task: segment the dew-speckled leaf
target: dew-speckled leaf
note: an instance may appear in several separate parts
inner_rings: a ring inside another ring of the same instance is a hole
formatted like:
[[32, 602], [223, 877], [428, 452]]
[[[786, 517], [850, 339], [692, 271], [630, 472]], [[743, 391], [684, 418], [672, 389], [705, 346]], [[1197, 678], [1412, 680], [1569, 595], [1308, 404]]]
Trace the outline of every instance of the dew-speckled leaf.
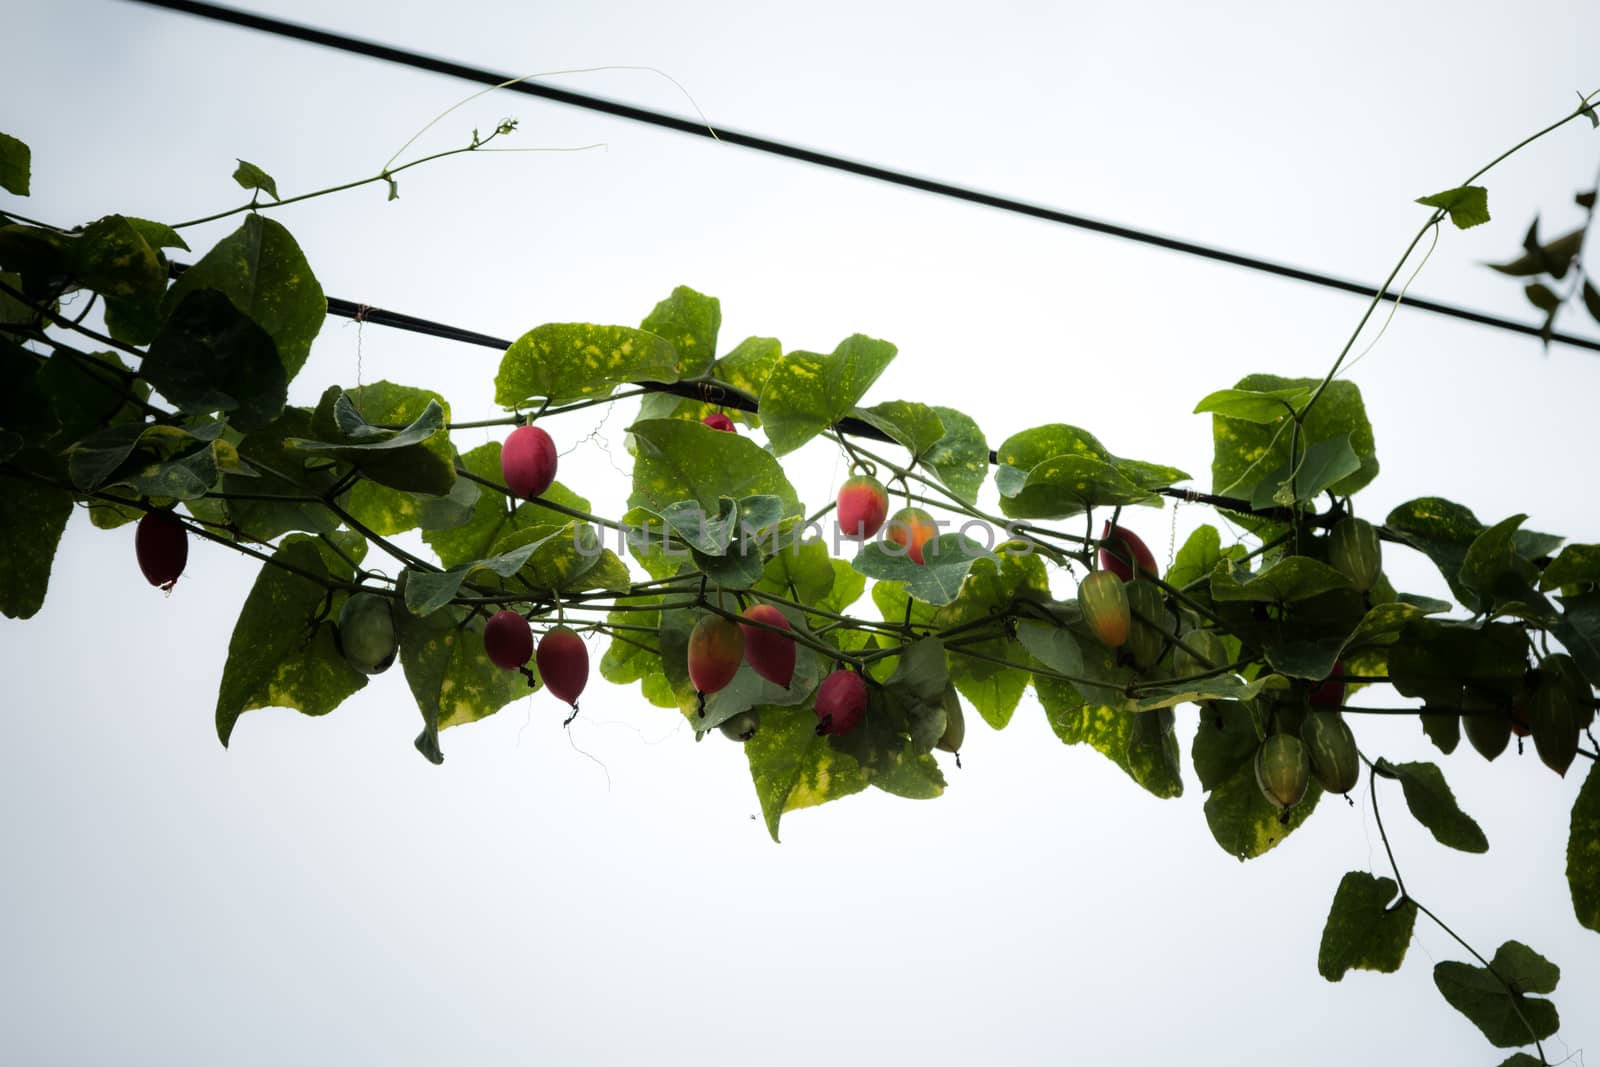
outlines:
[[506, 408], [520, 407], [535, 399], [555, 402], [609, 394], [619, 384], [640, 381], [677, 382], [680, 352], [671, 342], [652, 333], [626, 327], [576, 323], [555, 323], [536, 327], [515, 340], [503, 356], [495, 381], [495, 402]]
[[265, 192], [275, 201], [279, 199], [275, 180], [257, 165], [236, 158], [238, 165], [232, 175], [233, 179], [245, 190], [259, 190]]
[[26, 143], [5, 133], [0, 133], [0, 188], [18, 196], [28, 196], [30, 192], [31, 160], [31, 150]]
[[[538, 525], [562, 525], [572, 517], [534, 502], [520, 502], [514, 511], [508, 510], [506, 496], [481, 486], [481, 490], [468, 523], [456, 528], [424, 531], [423, 539], [436, 553], [442, 565], [448, 568], [488, 555], [493, 544], [510, 531]], [[500, 463], [501, 443], [488, 442], [459, 457], [459, 464], [472, 474], [498, 484], [502, 478]], [[555, 481], [541, 496], [541, 500], [583, 512], [591, 511], [590, 502]], [[474, 484], [465, 479], [458, 479], [458, 483]]]
[[433, 763], [443, 762], [438, 736], [440, 730], [487, 717], [509, 703], [532, 692], [526, 676], [520, 671], [501, 669], [489, 661], [483, 645], [484, 619], [465, 608], [458, 607], [421, 617], [400, 610], [394, 614], [400, 641], [400, 657], [405, 677], [420, 710], [425, 726], [414, 744]]
[[660, 301], [641, 324], [641, 329], [667, 340], [676, 348], [679, 359], [675, 380], [700, 377], [708, 371], [715, 357], [716, 345], [721, 322], [720, 300], [679, 285], [666, 300]]
[[[367, 677], [349, 665], [336, 647], [333, 623], [345, 596], [339, 593], [329, 601], [323, 584], [267, 563], [261, 570], [234, 627], [224, 668], [215, 713], [219, 738], [226, 747], [239, 717], [248, 710], [271, 706], [292, 708], [312, 716], [327, 714], [367, 683]], [[292, 535], [284, 540], [272, 558], [314, 575], [348, 582], [354, 575], [349, 565], [330, 547], [306, 535]], [[334, 534], [345, 554], [359, 562], [365, 551], [365, 541], [355, 535]]]
[[782, 356], [769, 375], [759, 400], [763, 425], [776, 455], [783, 455], [799, 447], [833, 423], [848, 415], [897, 353], [894, 344], [856, 334], [842, 341], [830, 355], [799, 351]]
[[197, 413], [224, 412], [238, 429], [248, 432], [266, 428], [283, 413], [288, 379], [271, 337], [218, 290], [200, 289], [189, 292], [168, 315], [166, 323], [150, 345], [140, 373], [152, 386], [182, 411]]
[[327, 305], [322, 289], [289, 231], [272, 219], [251, 212], [238, 229], [211, 249], [168, 290], [164, 306], [168, 312], [192, 291], [209, 288], [220, 290], [244, 313], [271, 335], [290, 381], [301, 369], [326, 316]]
[[638, 447], [629, 506], [658, 510], [677, 501], [692, 499], [714, 514], [722, 497], [741, 498], [754, 495], [778, 496], [787, 515], [803, 514], [797, 494], [773, 456], [747, 437], [713, 429], [702, 424], [668, 419], [637, 422], [631, 429]]
[[854, 568], [867, 577], [878, 580], [901, 581], [912, 597], [929, 604], [944, 605], [955, 600], [968, 573], [979, 559], [995, 559], [995, 555], [977, 541], [958, 533], [945, 533], [923, 545], [923, 563], [914, 562], [904, 548], [887, 541], [875, 541], [864, 546], [853, 561]]
[[934, 472], [945, 486], [965, 502], [974, 503], [989, 472], [989, 448], [981, 430], [975, 421], [963, 413], [951, 408], [935, 405], [932, 410], [939, 416], [945, 435], [923, 456], [922, 465]]
[[1318, 956], [1318, 972], [1329, 981], [1339, 981], [1349, 970], [1356, 969], [1392, 973], [1401, 967], [1411, 939], [1417, 914], [1416, 904], [1408, 900], [1397, 902], [1398, 886], [1394, 881], [1357, 871], [1345, 874], [1338, 887], [1323, 930]]
[[1490, 218], [1487, 202], [1487, 191], [1485, 187], [1468, 185], [1417, 198], [1416, 203], [1445, 211], [1454, 225], [1460, 229], [1470, 228], [1489, 222]]
[[1476, 822], [1461, 810], [1440, 770], [1435, 764], [1423, 762], [1394, 764], [1380, 758], [1377, 765], [1386, 776], [1397, 777], [1401, 784], [1406, 801], [1414, 817], [1428, 829], [1441, 844], [1471, 853], [1487, 852], [1489, 845], [1486, 837]]
[[32, 480], [0, 475], [0, 560], [0, 612], [9, 618], [28, 619], [37, 612], [45, 599], [54, 558], [63, 532], [74, 507], [71, 492]]
[[1600, 766], [1591, 761], [1585, 780], [1572, 807], [1567, 848], [1566, 873], [1575, 914], [1580, 924], [1600, 934]]
[[[1286, 424], [1264, 424], [1213, 414], [1213, 492], [1225, 495], [1247, 494], [1271, 472], [1287, 464], [1292, 436]], [[1332, 381], [1304, 419], [1303, 440], [1326, 441], [1349, 435], [1350, 444], [1360, 461], [1360, 469], [1329, 486], [1336, 495], [1350, 495], [1371, 482], [1378, 472], [1373, 435], [1358, 387], [1347, 380]], [[1264, 392], [1317, 387], [1319, 379], [1290, 379], [1272, 375], [1258, 374], [1245, 377], [1237, 384], [1236, 389]]]
[[[1553, 1002], [1526, 993], [1552, 993], [1559, 978], [1559, 969], [1530, 948], [1513, 940], [1502, 944], [1491, 961], [1491, 969], [1456, 961], [1439, 962], [1434, 969], [1434, 983], [1446, 1000], [1472, 1022], [1496, 1048], [1512, 1048], [1547, 1039], [1559, 1029], [1559, 1017]], [[1516, 987], [1517, 993], [1507, 989], [1506, 982]]]
[[1220, 560], [1211, 576], [1211, 590], [1213, 599], [1220, 602], [1241, 601], [1275, 604], [1285, 604], [1306, 600], [1331, 591], [1350, 588], [1349, 578], [1328, 565], [1304, 556], [1293, 556], [1284, 558], [1256, 573], [1236, 577], [1231, 561]]
[[924, 404], [907, 401], [889, 401], [866, 408], [855, 408], [851, 414], [886, 434], [911, 453], [913, 463], [920, 462], [945, 435], [946, 431], [941, 418], [936, 409]]
[[816, 735], [816, 717], [807, 709], [759, 708], [761, 726], [756, 735], [743, 744], [767, 828], [774, 841], [779, 840], [779, 823], [784, 812], [817, 805], [862, 791], [867, 785], [866, 777], [852, 758], [831, 748], [826, 738]]

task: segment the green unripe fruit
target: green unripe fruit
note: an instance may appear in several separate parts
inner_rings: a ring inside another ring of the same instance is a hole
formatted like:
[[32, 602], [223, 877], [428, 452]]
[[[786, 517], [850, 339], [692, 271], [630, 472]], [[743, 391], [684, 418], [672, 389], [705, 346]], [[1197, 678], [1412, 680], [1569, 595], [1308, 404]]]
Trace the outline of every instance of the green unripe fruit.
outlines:
[[1162, 593], [1159, 587], [1149, 581], [1137, 580], [1126, 584], [1125, 588], [1130, 610], [1131, 624], [1128, 648], [1137, 667], [1143, 670], [1153, 667], [1161, 657], [1165, 649], [1169, 623]]
[[370, 593], [356, 593], [347, 599], [340, 613], [336, 630], [341, 651], [348, 662], [361, 673], [375, 675], [386, 671], [394, 662], [398, 649], [398, 641], [391, 608], [390, 598]]
[[1509, 705], [1498, 703], [1488, 697], [1466, 694], [1462, 701], [1461, 725], [1469, 743], [1484, 758], [1491, 761], [1503, 752], [1509, 744], [1512, 728], [1512, 721]]
[[1349, 580], [1354, 588], [1363, 593], [1370, 591], [1376, 583], [1382, 569], [1381, 543], [1376, 528], [1366, 521], [1352, 516], [1346, 518], [1333, 527], [1328, 540], [1329, 562]]
[[1258, 785], [1264, 796], [1286, 816], [1288, 811], [1304, 797], [1310, 781], [1310, 767], [1306, 749], [1300, 739], [1290, 734], [1275, 734], [1268, 737], [1258, 748], [1255, 759], [1255, 772]]
[[1180, 678], [1187, 678], [1209, 673], [1228, 665], [1229, 659], [1224, 644], [1214, 631], [1207, 629], [1189, 630], [1182, 635], [1183, 645], [1179, 645], [1174, 651], [1174, 674]]
[[1110, 648], [1119, 648], [1128, 642], [1130, 634], [1130, 608], [1124, 582], [1111, 571], [1102, 570], [1093, 572], [1084, 578], [1078, 587], [1079, 602], [1086, 625], [1100, 642]]
[[759, 717], [754, 711], [744, 711], [737, 714], [720, 724], [719, 728], [723, 735], [732, 740], [740, 742], [749, 741], [759, 730]]
[[1305, 746], [1312, 775], [1325, 790], [1334, 794], [1347, 794], [1359, 781], [1360, 761], [1353, 733], [1339, 712], [1312, 712], [1305, 718], [1299, 734]]
[[943, 706], [946, 713], [946, 728], [936, 746], [940, 750], [958, 754], [964, 741], [965, 729], [964, 713], [959, 696], [953, 685], [947, 687], [943, 700]]
[[1537, 677], [1528, 714], [1529, 724], [1537, 752], [1544, 763], [1563, 777], [1576, 755], [1581, 730], [1591, 717], [1593, 708], [1588, 687], [1585, 683], [1580, 690], [1566, 674], [1562, 665], [1550, 666], [1551, 655], [1535, 673]]

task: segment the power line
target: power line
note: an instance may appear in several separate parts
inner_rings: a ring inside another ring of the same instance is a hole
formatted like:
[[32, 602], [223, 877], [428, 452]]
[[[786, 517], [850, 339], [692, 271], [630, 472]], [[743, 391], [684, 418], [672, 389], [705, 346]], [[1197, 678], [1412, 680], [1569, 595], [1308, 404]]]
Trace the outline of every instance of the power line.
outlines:
[[[1366, 297], [1377, 291], [1375, 286], [1167, 236], [840, 157], [748, 133], [709, 125], [591, 95], [526, 81], [505, 85], [517, 77], [257, 14], [195, 0], [131, 0], [141, 3], [466, 80], [684, 133], [710, 138], [758, 151], [899, 186], [1115, 237]], [[1542, 327], [1414, 296], [1405, 297], [1407, 306], [1553, 342], [1600, 352], [1600, 341], [1564, 333], [1545, 334]], [[1399, 295], [1386, 289], [1381, 298], [1395, 302]]]

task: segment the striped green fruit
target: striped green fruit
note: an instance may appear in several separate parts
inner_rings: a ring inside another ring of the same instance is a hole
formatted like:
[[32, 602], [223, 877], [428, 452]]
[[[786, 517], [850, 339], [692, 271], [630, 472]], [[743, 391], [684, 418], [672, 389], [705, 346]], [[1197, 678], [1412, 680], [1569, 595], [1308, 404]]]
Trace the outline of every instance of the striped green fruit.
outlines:
[[1100, 642], [1110, 648], [1119, 648], [1128, 642], [1130, 634], [1130, 611], [1128, 598], [1123, 581], [1111, 571], [1094, 571], [1084, 578], [1078, 588], [1079, 602], [1086, 625]]
[[1381, 545], [1376, 529], [1366, 521], [1352, 516], [1344, 519], [1334, 526], [1329, 536], [1328, 549], [1330, 563], [1348, 579], [1354, 588], [1363, 593], [1370, 591], [1380, 575], [1382, 566]]
[[1288, 734], [1273, 734], [1265, 739], [1257, 750], [1255, 761], [1255, 772], [1258, 785], [1263, 795], [1284, 814], [1304, 797], [1310, 781], [1310, 766], [1305, 746], [1298, 737]]
[[1174, 653], [1174, 674], [1181, 679], [1209, 673], [1228, 665], [1229, 661], [1225, 646], [1214, 631], [1207, 629], [1193, 629], [1182, 634], [1183, 645], [1178, 645]]
[[1162, 592], [1154, 583], [1142, 579], [1127, 583], [1125, 589], [1130, 608], [1131, 624], [1128, 648], [1137, 667], [1143, 670], [1153, 667], [1161, 657], [1166, 647], [1168, 630], [1168, 617]]
[[1306, 749], [1312, 775], [1327, 792], [1346, 795], [1359, 779], [1360, 761], [1353, 733], [1340, 713], [1313, 711], [1306, 716], [1300, 730], [1300, 737]]
[[964, 713], [958, 692], [953, 685], [948, 685], [943, 700], [943, 707], [946, 713], [946, 725], [944, 733], [936, 744], [937, 749], [958, 754], [964, 740], [965, 730]]
[[1505, 750], [1509, 743], [1512, 730], [1512, 721], [1508, 704], [1501, 704], [1489, 698], [1467, 694], [1462, 701], [1462, 728], [1470, 744], [1484, 759], [1492, 761]]
[[1536, 672], [1537, 678], [1528, 715], [1535, 746], [1542, 761], [1563, 777], [1576, 755], [1581, 730], [1591, 717], [1593, 708], [1587, 684], [1580, 690], [1559, 666], [1548, 666], [1552, 656]]

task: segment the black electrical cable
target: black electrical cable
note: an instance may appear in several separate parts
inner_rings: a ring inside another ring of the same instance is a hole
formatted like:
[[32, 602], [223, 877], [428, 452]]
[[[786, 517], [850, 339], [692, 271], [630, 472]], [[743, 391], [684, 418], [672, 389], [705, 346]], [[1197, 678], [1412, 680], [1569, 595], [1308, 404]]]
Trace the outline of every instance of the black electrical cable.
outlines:
[[[505, 85], [516, 77], [336, 33], [197, 0], [131, 0], [141, 3], [466, 80], [602, 113], [723, 142], [904, 187], [1111, 236], [1371, 298], [1377, 287], [1316, 272], [909, 174], [738, 131], [721, 128], [587, 94], [526, 81]], [[1600, 351], [1600, 341], [1564, 333], [1545, 334], [1543, 327], [1409, 295], [1406, 306], [1575, 347]], [[1398, 301], [1398, 294], [1385, 290], [1382, 299]]]

